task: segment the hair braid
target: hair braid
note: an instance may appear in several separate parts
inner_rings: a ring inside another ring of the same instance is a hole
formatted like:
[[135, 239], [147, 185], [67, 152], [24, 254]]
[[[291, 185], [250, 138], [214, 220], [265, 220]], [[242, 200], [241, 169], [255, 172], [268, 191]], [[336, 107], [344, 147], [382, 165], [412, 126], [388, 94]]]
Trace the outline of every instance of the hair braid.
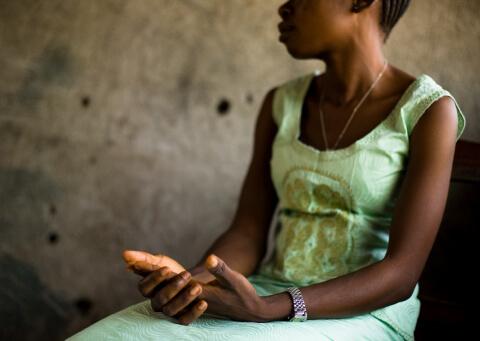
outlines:
[[381, 20], [380, 23], [382, 29], [385, 34], [384, 43], [387, 40], [393, 28], [401, 17], [402, 17], [405, 12], [410, 4], [410, 0], [382, 0]]

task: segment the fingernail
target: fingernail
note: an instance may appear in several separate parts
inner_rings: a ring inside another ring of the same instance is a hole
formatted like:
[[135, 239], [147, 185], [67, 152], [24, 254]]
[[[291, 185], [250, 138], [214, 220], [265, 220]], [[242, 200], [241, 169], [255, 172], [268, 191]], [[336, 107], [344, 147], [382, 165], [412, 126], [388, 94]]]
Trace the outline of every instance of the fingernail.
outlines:
[[202, 301], [203, 302], [199, 303], [198, 307], [201, 309], [204, 309], [206, 306], [206, 302]]
[[182, 271], [181, 277], [186, 280], [190, 277], [190, 273], [186, 271], [184, 271], [183, 273]]
[[200, 287], [197, 286], [195, 287], [190, 290], [190, 294], [193, 295], [197, 295], [200, 291]]
[[217, 257], [213, 254], [211, 254], [207, 259], [207, 267], [211, 269], [213, 269], [218, 265], [218, 261]]

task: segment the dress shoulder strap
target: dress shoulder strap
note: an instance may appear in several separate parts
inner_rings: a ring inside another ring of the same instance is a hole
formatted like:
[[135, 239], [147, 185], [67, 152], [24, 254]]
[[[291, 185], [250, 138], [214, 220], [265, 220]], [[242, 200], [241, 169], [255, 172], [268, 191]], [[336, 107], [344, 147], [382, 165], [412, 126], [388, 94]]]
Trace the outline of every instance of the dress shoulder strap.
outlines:
[[[292, 116], [294, 116], [296, 110], [298, 110], [297, 106], [301, 96], [304, 92], [306, 86], [308, 86], [308, 81], [313, 75], [311, 72], [294, 78], [278, 85], [274, 93], [272, 113], [275, 122], [279, 128], [283, 126], [289, 122], [293, 124]], [[284, 119], [288, 117], [287, 121]]]
[[400, 112], [400, 117], [409, 137], [420, 118], [433, 103], [444, 96], [448, 96], [452, 98], [455, 104], [457, 111], [458, 122], [457, 131], [457, 142], [463, 132], [466, 124], [465, 116], [456, 100], [451, 93], [438, 84], [433, 78], [426, 74], [422, 74], [417, 79], [412, 86], [403, 103], [401, 103]]

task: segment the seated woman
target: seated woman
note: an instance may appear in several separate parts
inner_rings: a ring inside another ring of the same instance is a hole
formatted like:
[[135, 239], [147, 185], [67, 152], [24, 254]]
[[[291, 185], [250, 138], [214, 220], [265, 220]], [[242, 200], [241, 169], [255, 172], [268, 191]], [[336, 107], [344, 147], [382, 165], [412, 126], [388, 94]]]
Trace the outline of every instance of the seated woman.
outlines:
[[[130, 268], [143, 277], [139, 283], [139, 290], [147, 299], [109, 316], [74, 335], [68, 340], [136, 340], [157, 338], [164, 340], [289, 340], [294, 338], [308, 340], [412, 340], [420, 308], [418, 280], [435, 239], [446, 203], [455, 145], [465, 127], [465, 118], [453, 96], [426, 74], [415, 77], [386, 62], [382, 49], [392, 29], [410, 4], [408, 0], [291, 0], [279, 7], [281, 40], [292, 57], [299, 59], [318, 59], [326, 62], [326, 71], [304, 74], [274, 87], [266, 94], [256, 122], [253, 154], [243, 186], [236, 213], [230, 228], [219, 237], [196, 266], [188, 270], [168, 256], [130, 250], [123, 253]], [[261, 263], [266, 251], [271, 217], [279, 221], [272, 257]]]

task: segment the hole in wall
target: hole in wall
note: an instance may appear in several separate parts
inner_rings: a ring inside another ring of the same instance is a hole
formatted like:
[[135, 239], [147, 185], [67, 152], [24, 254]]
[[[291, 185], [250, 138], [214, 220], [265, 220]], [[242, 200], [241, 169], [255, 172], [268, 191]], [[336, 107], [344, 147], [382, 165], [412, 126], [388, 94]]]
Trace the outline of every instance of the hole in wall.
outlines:
[[88, 298], [84, 297], [79, 297], [81, 298], [76, 299], [74, 303], [74, 304], [76, 308], [80, 314], [85, 316], [86, 315], [89, 313], [93, 305], [92, 301]]
[[217, 112], [221, 115], [225, 115], [230, 111], [231, 105], [230, 101], [224, 98], [222, 99], [221, 99], [217, 106]]
[[91, 101], [89, 96], [83, 96], [81, 100], [81, 103], [84, 108], [86, 108], [90, 106], [90, 103]]
[[50, 232], [48, 235], [48, 240], [50, 244], [54, 244], [58, 243], [59, 239], [59, 235], [55, 232]]

